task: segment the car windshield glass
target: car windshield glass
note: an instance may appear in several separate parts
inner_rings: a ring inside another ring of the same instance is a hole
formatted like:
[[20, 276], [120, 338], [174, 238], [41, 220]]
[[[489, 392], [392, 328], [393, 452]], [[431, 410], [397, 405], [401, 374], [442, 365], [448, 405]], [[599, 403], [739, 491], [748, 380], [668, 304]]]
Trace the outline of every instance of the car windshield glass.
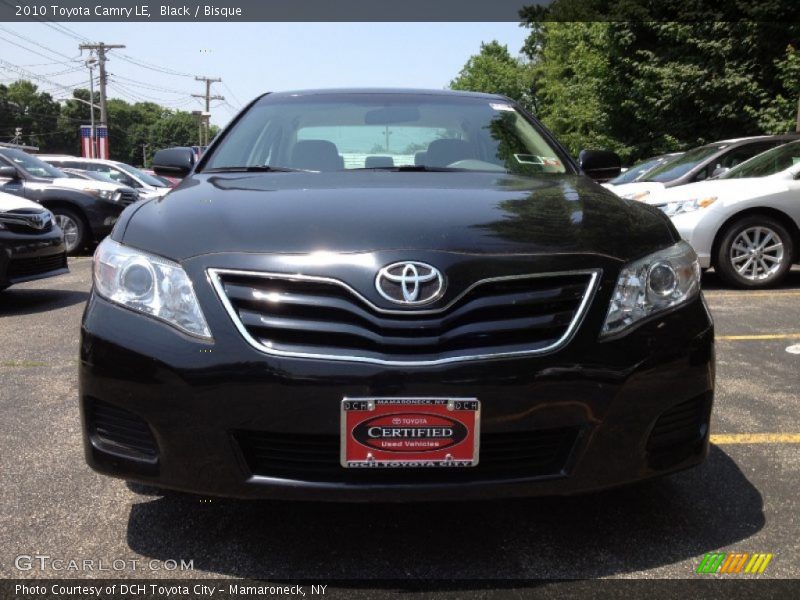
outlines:
[[674, 180], [684, 175], [707, 158], [721, 150], [726, 145], [720, 145], [716, 144], [695, 148], [688, 151], [681, 156], [654, 169], [641, 178], [640, 181], [667, 182]]
[[658, 157], [636, 164], [617, 177], [609, 181], [610, 184], [616, 185], [633, 182], [643, 174], [661, 164], [665, 159], [661, 157]]
[[55, 178], [60, 178], [69, 177], [65, 173], [35, 157], [23, 151], [15, 149], [3, 149], [0, 155], [12, 162], [20, 169], [28, 174], [36, 177]]
[[115, 163], [115, 166], [121, 170], [138, 179], [145, 184], [155, 187], [169, 187], [159, 180], [152, 176], [132, 166], [122, 163]]
[[780, 172], [800, 163], [800, 141], [795, 141], [769, 150], [733, 168], [726, 173], [719, 177], [719, 179], [727, 179], [769, 176]]
[[221, 141], [202, 169], [211, 171], [265, 167], [297, 169], [308, 171], [377, 170], [441, 169], [510, 172], [521, 174], [561, 174], [567, 172], [566, 158], [550, 144], [538, 128], [506, 100], [473, 97], [427, 94], [357, 93], [267, 97], [251, 108]]

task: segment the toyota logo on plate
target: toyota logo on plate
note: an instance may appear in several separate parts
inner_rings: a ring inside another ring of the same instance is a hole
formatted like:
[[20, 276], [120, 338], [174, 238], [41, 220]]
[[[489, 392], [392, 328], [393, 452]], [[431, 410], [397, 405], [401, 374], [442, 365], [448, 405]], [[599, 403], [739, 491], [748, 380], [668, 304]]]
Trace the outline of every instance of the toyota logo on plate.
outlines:
[[444, 277], [437, 269], [425, 263], [417, 262], [399, 262], [388, 265], [379, 271], [376, 278], [376, 288], [382, 297], [394, 303], [406, 305], [419, 305], [429, 303], [441, 297], [444, 291]]

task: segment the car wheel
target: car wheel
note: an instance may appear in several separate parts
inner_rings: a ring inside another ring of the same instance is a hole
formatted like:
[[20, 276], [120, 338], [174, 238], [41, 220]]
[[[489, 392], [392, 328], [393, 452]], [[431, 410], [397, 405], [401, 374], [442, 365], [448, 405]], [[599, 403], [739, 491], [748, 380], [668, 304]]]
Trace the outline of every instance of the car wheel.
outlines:
[[66, 208], [57, 207], [52, 210], [55, 217], [56, 224], [61, 228], [64, 234], [65, 244], [67, 253], [71, 255], [84, 247], [86, 242], [86, 227], [81, 216], [74, 211]]
[[765, 216], [753, 215], [742, 219], [729, 226], [725, 231], [718, 249], [716, 259], [716, 269], [723, 280], [732, 285], [742, 288], [763, 288], [776, 285], [784, 279], [791, 266], [794, 249], [791, 234], [778, 220]]

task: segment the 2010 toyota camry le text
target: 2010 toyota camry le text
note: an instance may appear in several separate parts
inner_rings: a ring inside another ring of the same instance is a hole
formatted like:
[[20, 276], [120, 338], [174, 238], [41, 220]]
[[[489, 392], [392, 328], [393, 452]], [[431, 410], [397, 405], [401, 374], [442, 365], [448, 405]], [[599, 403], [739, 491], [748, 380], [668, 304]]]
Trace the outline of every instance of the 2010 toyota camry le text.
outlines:
[[95, 252], [93, 289], [84, 314], [80, 351], [80, 399], [87, 462], [99, 472], [155, 486], [209, 495], [342, 501], [417, 501], [582, 493], [659, 476], [698, 465], [707, 454], [714, 385], [713, 325], [700, 290], [700, 271], [695, 253], [659, 209], [617, 197], [596, 183], [619, 174], [619, 157], [604, 150], [583, 150], [577, 163], [532, 116], [505, 97], [480, 93], [375, 89], [268, 93], [251, 102], [197, 160], [189, 148], [167, 148], [154, 155], [155, 172], [185, 178], [170, 194], [129, 206]]

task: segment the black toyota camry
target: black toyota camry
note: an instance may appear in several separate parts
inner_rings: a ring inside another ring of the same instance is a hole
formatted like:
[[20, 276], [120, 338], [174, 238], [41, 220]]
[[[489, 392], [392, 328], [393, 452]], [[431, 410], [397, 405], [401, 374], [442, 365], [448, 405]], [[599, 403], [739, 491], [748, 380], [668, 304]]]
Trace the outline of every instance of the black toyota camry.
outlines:
[[156, 172], [185, 178], [169, 196], [129, 206], [94, 256], [94, 287], [84, 315], [80, 356], [80, 395], [87, 461], [99, 472], [162, 487], [211, 495], [326, 500], [434, 500], [577, 493], [633, 482], [695, 466], [706, 456], [714, 382], [713, 324], [700, 291], [697, 257], [662, 213], [643, 204], [620, 199], [591, 180], [612, 178], [619, 170], [619, 158], [605, 151], [583, 151], [577, 164], [535, 119], [504, 96], [440, 91], [330, 90], [267, 94], [254, 100], [217, 138], [196, 165], [190, 148], [163, 149], [154, 158]]

